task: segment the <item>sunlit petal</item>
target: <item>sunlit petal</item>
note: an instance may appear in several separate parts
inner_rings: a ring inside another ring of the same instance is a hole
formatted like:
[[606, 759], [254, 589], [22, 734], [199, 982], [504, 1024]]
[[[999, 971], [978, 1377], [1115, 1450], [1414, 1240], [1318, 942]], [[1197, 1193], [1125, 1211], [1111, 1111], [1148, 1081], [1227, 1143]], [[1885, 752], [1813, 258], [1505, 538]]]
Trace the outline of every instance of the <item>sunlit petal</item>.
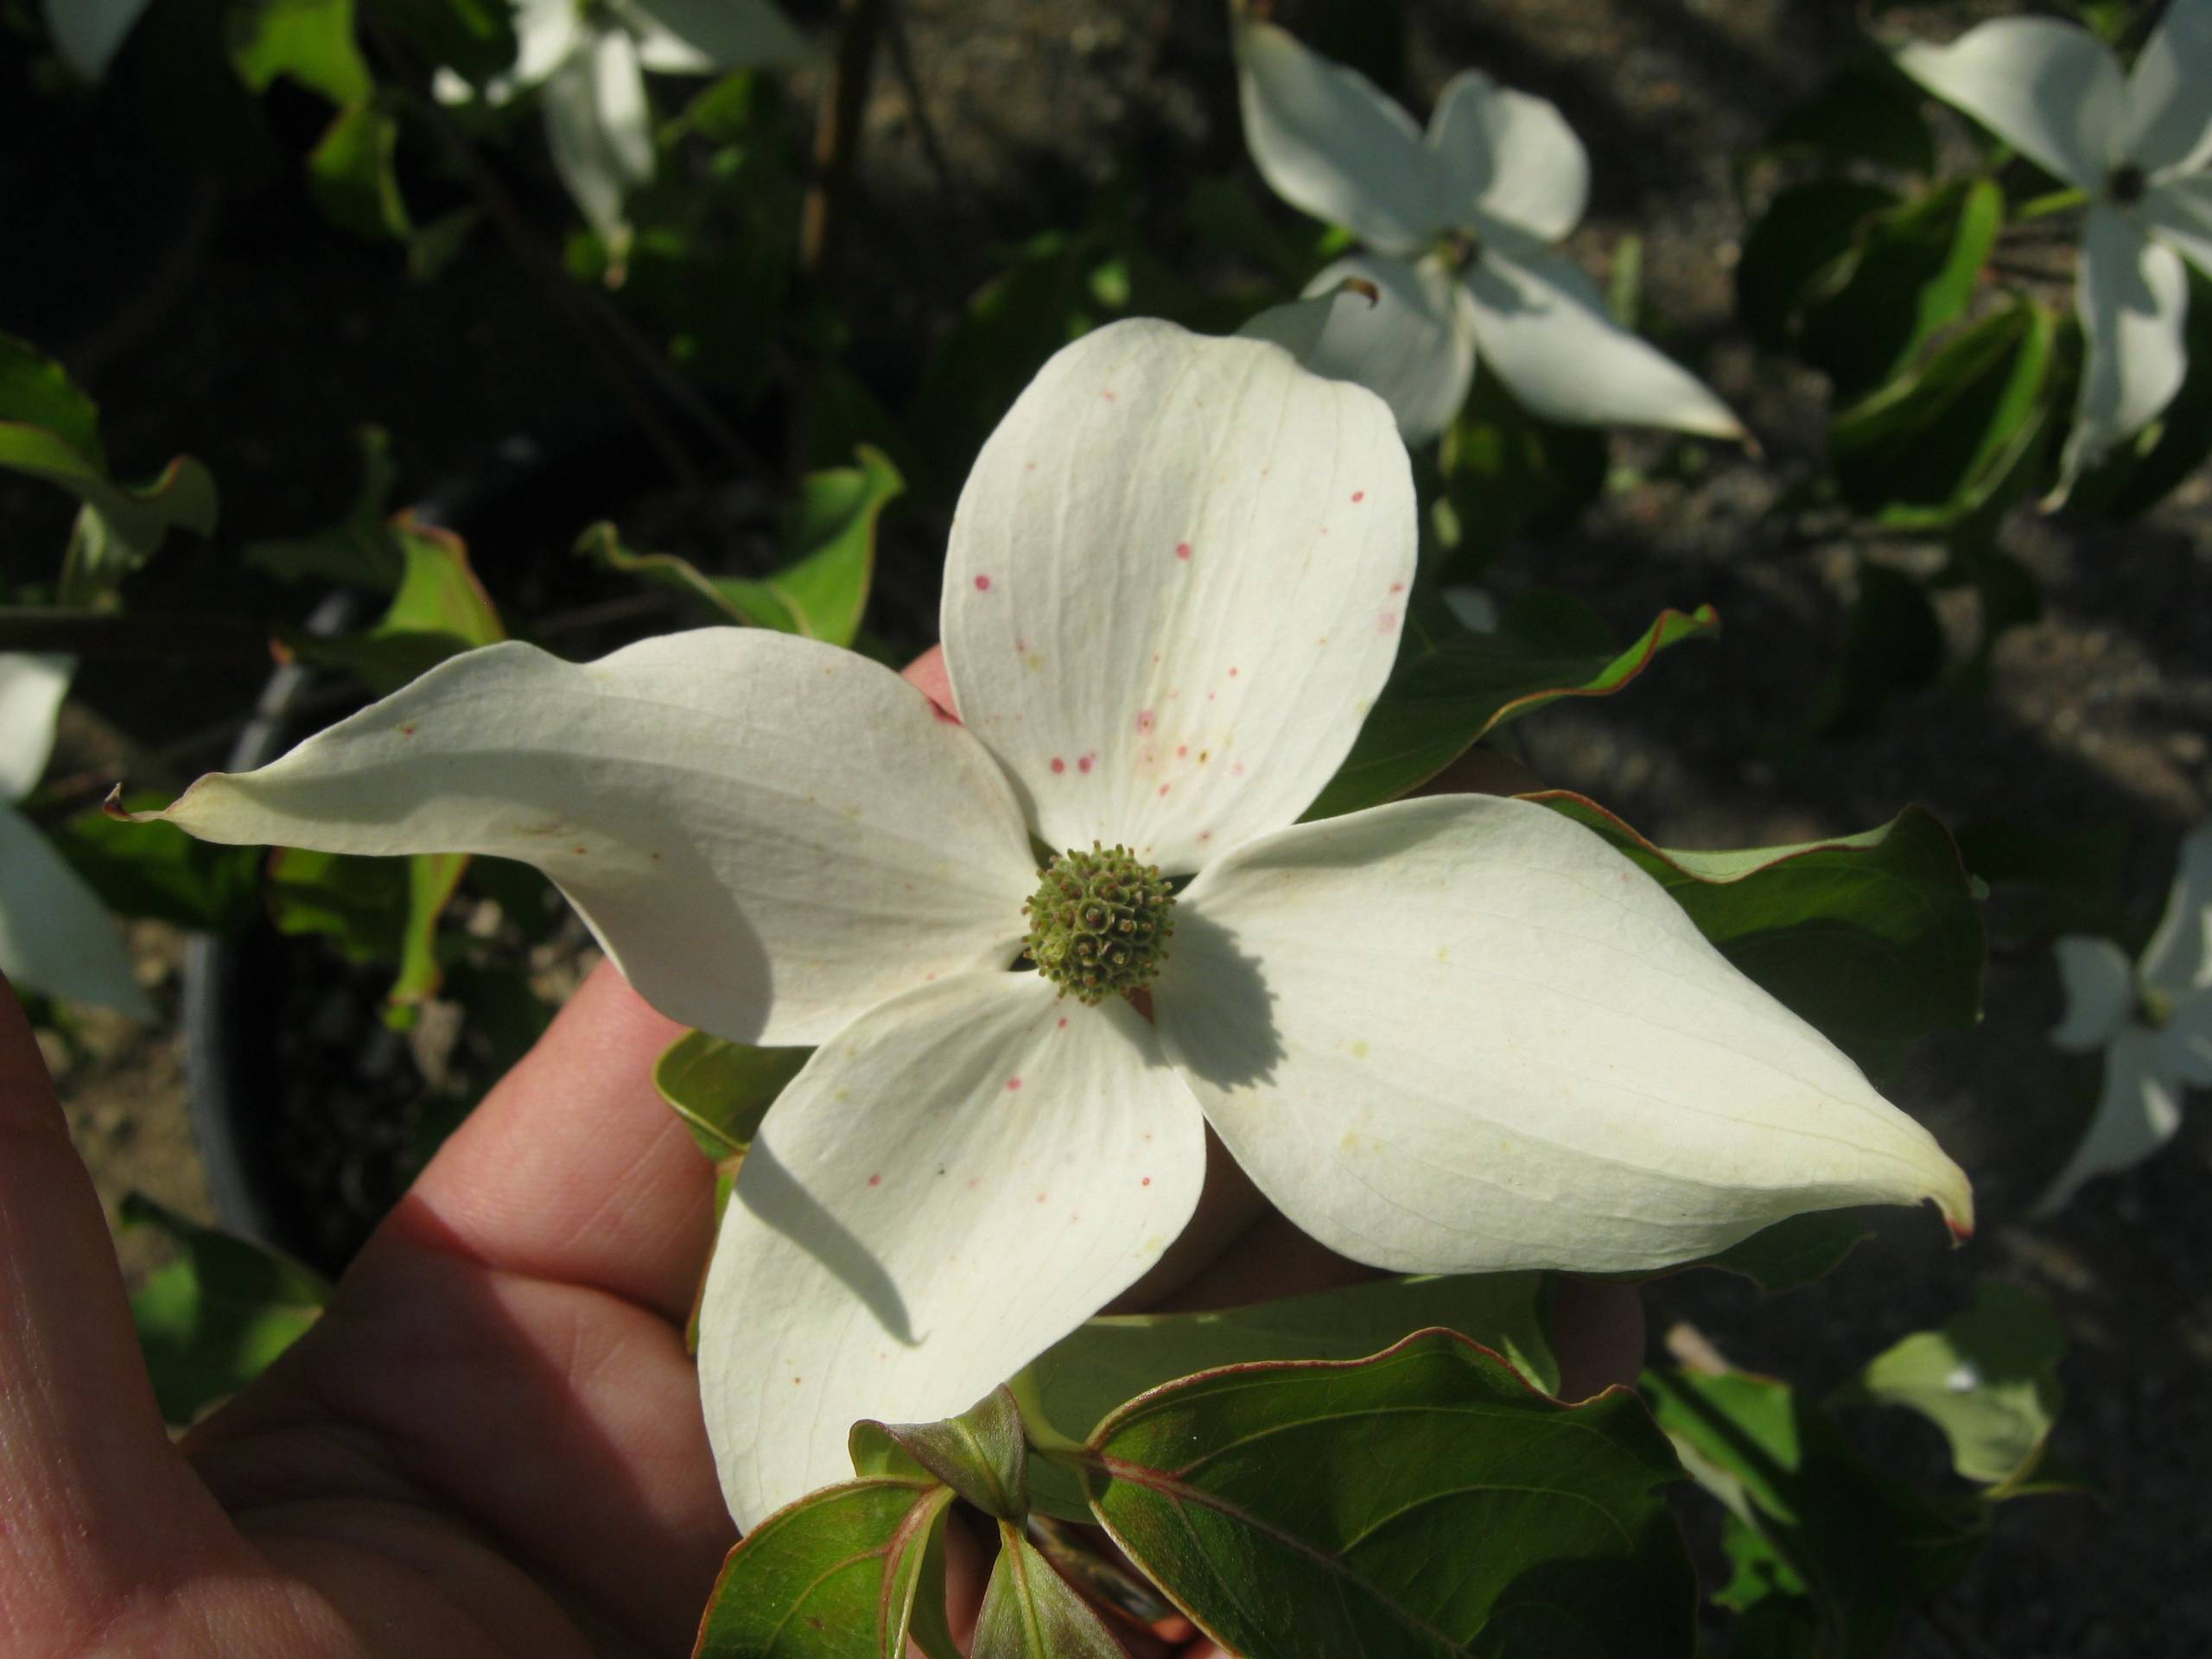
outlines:
[[708, 1424], [726, 1495], [741, 1527], [812, 1488], [849, 1476], [846, 1433], [854, 1420], [931, 1421], [958, 1413], [1090, 1317], [1151, 1266], [1189, 1219], [1205, 1176], [1204, 1122], [1187, 1088], [1161, 1060], [1151, 1027], [1123, 1001], [1085, 1007], [1031, 973], [961, 976], [881, 1005], [824, 1046], [776, 1103], [742, 1165], [702, 1301], [700, 1369]]
[[1586, 150], [1555, 105], [1541, 98], [1502, 86], [1478, 69], [1457, 74], [1442, 92], [1431, 122], [1427, 140], [1447, 171], [1459, 204], [1466, 209], [1464, 222], [1497, 221], [1547, 243], [1561, 239], [1580, 223], [1588, 199], [1589, 166]]
[[2044, 1217], [2061, 1210], [2083, 1184], [2098, 1176], [2133, 1167], [2170, 1141], [2179, 1126], [2181, 1110], [2177, 1084], [2160, 1036], [2139, 1027], [2129, 1027], [2106, 1051], [2102, 1089], [2092, 1121], [2073, 1154], [2032, 1212]]
[[1934, 1199], [1961, 1231], [1972, 1225], [1967, 1179], [1924, 1129], [1886, 1102], [1833, 1046], [1723, 959], [1662, 887], [1589, 831], [1533, 803], [1477, 796], [1416, 799], [1293, 829], [1250, 845], [1202, 874], [1182, 898], [1173, 956], [1154, 992], [1163, 1043], [1240, 1165], [1291, 1219], [1333, 1249], [1374, 1265], [1411, 1271], [1650, 1268], [1710, 1254], [1764, 1226], [1807, 1210]]
[[[1405, 442], [1415, 446], [1438, 435], [1451, 422], [1465, 402], [1475, 368], [1474, 339], [1466, 296], [1437, 256], [1414, 262], [1356, 255], [1327, 266], [1309, 285], [1306, 299], [1262, 313], [1244, 324], [1239, 334], [1280, 343], [1313, 373], [1365, 386], [1389, 402]], [[1348, 278], [1373, 285], [1374, 296], [1343, 287]]]
[[1038, 835], [1054, 849], [1121, 842], [1172, 874], [1191, 871], [1241, 841], [1293, 822], [1336, 770], [1391, 669], [1415, 555], [1415, 506], [1408, 460], [1387, 405], [1362, 388], [1309, 375], [1273, 343], [1194, 335], [1165, 323], [1138, 320], [1099, 329], [1049, 361], [986, 445], [963, 492], [951, 532], [941, 615], [946, 663], [963, 719], [1015, 778]]
[[819, 1043], [882, 998], [938, 976], [1011, 962], [1025, 928], [1020, 911], [1036, 879], [1018, 808], [1001, 775], [979, 746], [902, 679], [865, 658], [814, 642], [755, 629], [717, 628], [652, 639], [587, 665], [569, 664], [520, 643], [496, 645], [455, 658], [254, 773], [205, 777], [161, 816], [208, 840], [375, 855], [457, 850], [532, 862], [562, 887], [639, 992], [670, 1016], [728, 1038], [777, 1045]]
[[2075, 307], [2085, 336], [2084, 361], [2075, 420], [2062, 461], [2062, 493], [2078, 474], [2164, 410], [2187, 375], [2184, 328], [2189, 288], [2182, 258], [2171, 248], [2145, 237], [2126, 210], [2101, 202], [2091, 207], [2085, 222]]
[[1579, 268], [1556, 255], [1487, 246], [1465, 276], [1482, 372], [1496, 372], [1522, 405], [1540, 417], [1572, 424], [1655, 426], [1714, 437], [1740, 439], [1745, 430], [1732, 411], [1700, 380], [1647, 342], [1618, 327], [1606, 314], [1600, 296]]
[[1944, 47], [1910, 41], [1896, 50], [1897, 64], [1929, 92], [1968, 114], [2055, 175], [2082, 188], [2098, 189], [2123, 152], [2126, 86], [2112, 52], [2082, 29], [2052, 19], [2015, 17], [1984, 22]]

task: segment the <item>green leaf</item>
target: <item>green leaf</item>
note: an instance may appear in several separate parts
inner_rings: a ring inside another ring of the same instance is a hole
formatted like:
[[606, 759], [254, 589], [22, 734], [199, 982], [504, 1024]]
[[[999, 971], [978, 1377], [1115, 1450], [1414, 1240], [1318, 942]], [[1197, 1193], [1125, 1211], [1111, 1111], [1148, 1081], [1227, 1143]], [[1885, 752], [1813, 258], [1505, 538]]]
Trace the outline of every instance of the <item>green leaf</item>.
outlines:
[[1939, 529], [1981, 507], [2013, 473], [2013, 462], [2024, 447], [2048, 438], [2055, 322], [2050, 313], [2032, 300], [2021, 299], [1980, 320], [1951, 340], [1925, 361], [1834, 416], [1829, 428], [1830, 456], [1839, 490], [1851, 507], [1892, 527]]
[[[253, 908], [260, 883], [261, 855], [253, 848], [226, 847], [200, 841], [165, 823], [126, 823], [96, 807], [71, 817], [52, 833], [54, 848], [111, 912], [121, 916], [154, 918], [188, 929], [219, 932], [245, 919]], [[150, 811], [167, 803], [158, 792], [140, 791], [119, 801], [125, 811]]]
[[906, 1659], [907, 1637], [930, 1634], [931, 1659], [953, 1659], [942, 1625], [944, 1519], [953, 1497], [950, 1489], [925, 1477], [865, 1478], [817, 1491], [774, 1513], [747, 1535], [728, 1556], [704, 1615], [693, 1659]]
[[1794, 346], [1802, 359], [1828, 373], [1840, 396], [1854, 397], [1893, 378], [1936, 331], [1962, 315], [1973, 297], [2004, 217], [2003, 196], [1995, 183], [1985, 179], [1945, 185], [1863, 221], [1848, 251], [1822, 264], [1796, 311]]
[[594, 524], [579, 542], [576, 551], [608, 569], [639, 576], [695, 599], [718, 618], [850, 646], [857, 636], [874, 572], [876, 524], [883, 507], [906, 488], [899, 473], [880, 452], [862, 445], [859, 467], [811, 474], [801, 481], [801, 495], [783, 527], [782, 547], [790, 562], [766, 578], [709, 576], [680, 556], [632, 553], [625, 548], [613, 524]]
[[363, 483], [353, 505], [338, 523], [303, 537], [250, 543], [244, 551], [245, 563], [287, 582], [309, 579], [385, 592], [397, 591], [408, 568], [403, 537], [388, 518], [389, 503], [396, 476], [388, 435], [380, 428], [369, 424], [358, 429], [356, 437], [362, 455]]
[[1840, 284], [1870, 225], [1898, 205], [1899, 196], [1886, 188], [1851, 179], [1821, 179], [1777, 194], [1747, 233], [1736, 270], [1737, 315], [1762, 349], [1777, 353], [1795, 350], [1808, 308]]
[[978, 1509], [1004, 1522], [1020, 1522], [1029, 1511], [1027, 1445], [1022, 1414], [1012, 1392], [1002, 1384], [967, 1412], [951, 1419], [933, 1423], [890, 1424], [866, 1419], [851, 1430], [852, 1457], [856, 1471], [869, 1472], [881, 1459], [880, 1441], [888, 1440], [914, 1463]]
[[76, 385], [60, 364], [15, 336], [0, 332], [0, 422], [45, 429], [96, 467], [105, 469], [105, 457], [99, 433], [97, 404]]
[[458, 536], [402, 513], [391, 521], [390, 530], [401, 557], [403, 573], [392, 601], [378, 620], [365, 632], [329, 638], [289, 630], [280, 637], [284, 648], [299, 660], [354, 673], [378, 696], [386, 696], [456, 653], [505, 639], [502, 620], [469, 563], [466, 545]]
[[1985, 944], [1973, 889], [1948, 833], [1929, 812], [1914, 806], [1879, 828], [1823, 842], [1729, 852], [1663, 850], [1586, 798], [1554, 791], [1531, 797], [1594, 830], [1661, 882], [1730, 962], [1871, 1070], [1886, 1070], [1910, 1043], [1934, 1030], [1969, 1028], [1980, 1019]]
[[1343, 765], [1305, 815], [1307, 821], [1338, 816], [1396, 798], [1431, 779], [1494, 728], [1562, 697], [1611, 696], [1640, 674], [1659, 652], [1684, 640], [1716, 634], [1719, 620], [1709, 606], [1689, 614], [1667, 610], [1626, 651], [1615, 652], [1593, 615], [1563, 595], [1529, 595], [1509, 607], [1497, 633], [1476, 634], [1427, 609], [1409, 615], [1395, 668]]
[[1644, 1373], [1637, 1387], [1694, 1478], [1725, 1505], [1745, 1531], [1729, 1541], [1737, 1573], [1726, 1591], [1734, 1606], [1750, 1606], [1769, 1595], [1803, 1601], [1820, 1625], [1819, 1653], [1837, 1659], [1879, 1659], [1901, 1615], [1948, 1586], [1969, 1565], [1987, 1538], [1987, 1513], [1979, 1503], [1955, 1510], [1936, 1505], [1859, 1459], [1829, 1416], [1777, 1381], [1739, 1372], [1707, 1374], [1656, 1368]]
[[288, 848], [275, 849], [270, 856], [265, 888], [272, 921], [281, 932], [296, 937], [321, 937], [329, 939], [350, 962], [397, 963], [402, 947], [409, 878], [404, 861]]
[[[1444, 436], [1439, 456], [1445, 489], [1432, 514], [1437, 541], [1462, 570], [1485, 563], [1523, 535], [1560, 528], [1570, 523], [1601, 495], [1608, 470], [1609, 439], [1603, 429], [1561, 425], [1528, 413], [1497, 375], [1478, 372], [1468, 398]], [[1630, 267], [1617, 263], [1617, 276]]]
[[767, 627], [783, 626], [769, 617], [788, 617], [789, 631], [848, 647], [857, 635], [873, 577], [877, 522], [884, 506], [905, 490], [904, 480], [880, 451], [863, 446], [858, 454], [859, 467], [814, 473], [801, 480], [799, 497], [783, 526], [782, 545], [788, 563], [760, 582], [728, 577], [713, 583], [728, 608], [741, 620]]
[[1014, 1526], [1001, 1521], [1001, 1548], [980, 1609], [970, 1652], [973, 1659], [1126, 1659], [1126, 1651], [1097, 1616]]
[[382, 97], [372, 97], [341, 110], [308, 157], [309, 190], [328, 219], [341, 228], [370, 240], [408, 239], [413, 227], [393, 168], [399, 130], [397, 118]]
[[1911, 173], [1928, 174], [1935, 166], [1933, 138], [1923, 116], [1923, 95], [1885, 53], [1869, 50], [1849, 60], [1816, 95], [1790, 109], [1768, 134], [1764, 149], [1777, 156], [1805, 149], [1834, 160], [1866, 162]]
[[1861, 1210], [1847, 1208], [1803, 1213], [1765, 1228], [1720, 1253], [1688, 1265], [1720, 1268], [1748, 1280], [1770, 1295], [1809, 1285], [1834, 1269], [1872, 1233]]
[[1679, 1474], [1666, 1442], [1633, 1395], [1614, 1389], [1580, 1406], [1563, 1406], [1536, 1392], [1496, 1354], [1446, 1332], [1427, 1332], [1363, 1362], [1243, 1365], [1170, 1384], [1133, 1402], [1102, 1424], [1081, 1464], [1094, 1510], [1124, 1551], [1223, 1646], [1243, 1653], [1361, 1656], [1362, 1659], [1522, 1653], [1663, 1659], [1693, 1651], [1696, 1591], [1692, 1568], [1660, 1489]]
[[[417, 854], [404, 860], [407, 880], [404, 917], [400, 934], [398, 971], [388, 995], [388, 1010], [404, 1012], [435, 995], [443, 981], [443, 966], [437, 946], [438, 923], [470, 862], [468, 854]], [[411, 1024], [411, 1017], [403, 1012], [394, 1024]]]
[[684, 1122], [704, 1154], [718, 1163], [743, 1156], [768, 1108], [812, 1055], [812, 1049], [795, 1047], [754, 1047], [693, 1031], [672, 1042], [656, 1064], [652, 1078], [658, 1091]]
[[2026, 1483], [2040, 1461], [2063, 1397], [2056, 1369], [2067, 1349], [2064, 1329], [2045, 1300], [2030, 1291], [1993, 1279], [1978, 1285], [1974, 1306], [1949, 1318], [1940, 1329], [1910, 1335], [1878, 1356], [1831, 1399], [1831, 1404], [1899, 1406], [1918, 1413], [1944, 1433], [1958, 1474], [1992, 1488], [1989, 1497], [2003, 1497]]
[[343, 109], [366, 100], [372, 88], [369, 71], [353, 37], [354, 0], [241, 0], [229, 10], [232, 59], [244, 81], [257, 92], [265, 91], [281, 76], [318, 92]]
[[133, 1318], [163, 1417], [175, 1426], [190, 1423], [207, 1404], [243, 1389], [313, 1324], [331, 1295], [331, 1286], [308, 1268], [251, 1242], [190, 1222], [135, 1192], [124, 1199], [120, 1216], [124, 1226], [150, 1224], [170, 1235], [182, 1249], [181, 1258], [156, 1272], [131, 1300]]
[[[204, 537], [213, 532], [217, 505], [213, 480], [201, 464], [188, 457], [175, 458], [155, 480], [141, 487], [116, 484], [102, 465], [48, 428], [0, 419], [0, 466], [56, 485], [77, 497], [82, 506], [65, 555], [55, 603], [65, 607], [103, 607], [111, 605], [120, 581], [149, 560], [174, 526]], [[74, 423], [82, 412], [64, 408], [60, 413]]]
[[399, 37], [411, 42], [421, 61], [448, 67], [467, 79], [481, 81], [512, 65], [516, 51], [511, 8], [505, 0], [375, 0], [376, 15]]

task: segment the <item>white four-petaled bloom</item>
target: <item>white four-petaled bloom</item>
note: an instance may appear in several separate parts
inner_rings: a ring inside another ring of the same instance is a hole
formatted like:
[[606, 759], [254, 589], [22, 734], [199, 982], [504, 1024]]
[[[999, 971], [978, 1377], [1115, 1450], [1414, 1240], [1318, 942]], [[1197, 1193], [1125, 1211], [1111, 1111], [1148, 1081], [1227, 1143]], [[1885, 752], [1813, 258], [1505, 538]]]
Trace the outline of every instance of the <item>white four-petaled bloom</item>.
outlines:
[[[1334, 1249], [1393, 1270], [1642, 1269], [1700, 1256], [1805, 1209], [1933, 1198], [1963, 1231], [1972, 1201], [1961, 1171], [1822, 1038], [1724, 962], [1660, 887], [1587, 830], [1534, 803], [1478, 797], [1412, 799], [1322, 823], [1298, 819], [1343, 760], [1391, 668], [1415, 560], [1415, 502], [1407, 454], [1384, 404], [1362, 388], [1306, 374], [1277, 346], [1131, 321], [1090, 334], [1052, 359], [983, 448], [951, 530], [940, 625], [960, 724], [887, 669], [821, 644], [756, 630], [716, 629], [653, 639], [580, 667], [514, 643], [461, 656], [253, 775], [203, 779], [164, 815], [206, 837], [376, 853], [456, 849], [530, 860], [559, 882], [641, 993], [672, 1016], [736, 1040], [819, 1046], [766, 1116], [729, 1204], [701, 1312], [705, 1409], [729, 1503], [742, 1524], [845, 1472], [846, 1430], [860, 1416], [926, 1421], [963, 1409], [1139, 1278], [1182, 1230], [1200, 1193], [1208, 1122], [1276, 1205]], [[1179, 884], [1171, 913], [1122, 889], [1088, 911], [1039, 871], [1033, 847], [1086, 852], [1118, 843]], [[1084, 1001], [1018, 961], [1035, 929], [1052, 954], [1089, 925], [1092, 958], [1150, 987], [1150, 1017], [1122, 995]], [[1147, 963], [1145, 920], [1173, 920], [1168, 957]]]
[[0, 972], [24, 989], [111, 1007], [136, 1019], [152, 1020], [155, 1011], [135, 977], [111, 918], [102, 903], [32, 823], [11, 806], [37, 785], [51, 755], [59, 714], [74, 664], [66, 656], [0, 653]]
[[2075, 936], [2063, 937], [2055, 947], [2067, 1002], [2063, 1018], [2050, 1034], [2055, 1046], [2072, 1052], [2104, 1052], [2103, 1084], [2095, 1115], [2074, 1154], [2038, 1205], [2038, 1214], [2050, 1214], [2063, 1207], [2080, 1186], [2098, 1175], [2130, 1168], [2164, 1146], [2179, 1127], [2181, 1090], [2187, 1085], [2212, 1087], [2212, 823], [2199, 826], [2184, 841], [2166, 909], [2139, 963], [2131, 965], [2122, 950], [2109, 939]]
[[1896, 52], [1896, 62], [1931, 92], [1962, 110], [2050, 172], [2088, 194], [2075, 304], [2088, 346], [2074, 426], [2062, 464], [2061, 490], [2116, 443], [2156, 418], [2177, 391], [2188, 370], [2183, 334], [2189, 289], [2183, 258], [2212, 276], [2212, 0], [2173, 0], [2126, 74], [2109, 49], [2082, 28], [2049, 18], [2005, 18], [1980, 24], [1945, 47], [1909, 42]]
[[1602, 298], [1578, 267], [1547, 250], [1573, 231], [1585, 212], [1590, 175], [1585, 150], [1554, 105], [1467, 70], [1445, 86], [1425, 137], [1405, 110], [1357, 72], [1319, 56], [1274, 25], [1240, 21], [1235, 36], [1247, 145], [1262, 177], [1290, 205], [1357, 233], [1370, 251], [1332, 264], [1309, 284], [1308, 296], [1325, 296], [1358, 277], [1377, 290], [1264, 312], [1244, 330], [1287, 346], [1314, 372], [1368, 385], [1388, 399], [1409, 443], [1423, 442], [1448, 426], [1466, 398], [1479, 357], [1532, 414], [1566, 423], [1652, 425], [1728, 439], [1745, 435], [1738, 420], [1699, 379], [1609, 318]]
[[[767, 0], [517, 0], [514, 16], [517, 55], [512, 67], [485, 89], [492, 102], [503, 103], [519, 91], [541, 86], [550, 149], [558, 175], [588, 224], [618, 251], [628, 236], [624, 202], [654, 175], [654, 148], [645, 72], [696, 75], [738, 67], [789, 63], [806, 55], [806, 43]], [[442, 68], [435, 88], [442, 101], [461, 101], [470, 95], [466, 81]]]

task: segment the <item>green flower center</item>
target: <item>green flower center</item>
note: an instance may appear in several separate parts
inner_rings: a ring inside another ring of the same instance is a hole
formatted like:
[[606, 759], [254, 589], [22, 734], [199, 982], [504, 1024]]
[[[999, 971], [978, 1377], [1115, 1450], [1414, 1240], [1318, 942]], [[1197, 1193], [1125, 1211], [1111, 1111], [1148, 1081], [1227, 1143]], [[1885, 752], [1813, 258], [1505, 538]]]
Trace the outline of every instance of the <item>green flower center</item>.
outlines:
[[1057, 855], [1041, 874], [1039, 887], [1022, 908], [1030, 923], [1026, 950], [1039, 973], [1088, 1005], [1142, 988], [1156, 977], [1167, 956], [1165, 947], [1173, 931], [1173, 889], [1156, 866], [1141, 864], [1122, 845], [1106, 849], [1096, 842], [1090, 851], [1070, 850]]

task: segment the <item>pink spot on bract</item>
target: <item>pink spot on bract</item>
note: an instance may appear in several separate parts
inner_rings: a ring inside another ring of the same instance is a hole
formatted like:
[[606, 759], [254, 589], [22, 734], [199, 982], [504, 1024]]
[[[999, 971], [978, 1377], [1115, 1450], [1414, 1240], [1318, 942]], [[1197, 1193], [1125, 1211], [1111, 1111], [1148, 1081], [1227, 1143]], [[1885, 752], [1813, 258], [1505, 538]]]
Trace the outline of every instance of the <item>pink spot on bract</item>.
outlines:
[[1228, 671], [1229, 677], [1236, 677], [1239, 676], [1241, 670], [1236, 666], [1231, 666]]
[[883, 1179], [880, 1173], [870, 1174], [868, 1184], [871, 1187], [880, 1187]]
[[413, 724], [407, 724], [401, 727], [402, 735], [410, 737], [416, 734], [417, 727]]
[[1058, 1021], [1058, 1028], [1064, 1029], [1067, 1027], [1069, 1022], [1066, 1016], [1061, 1016]]
[[1146, 709], [1139, 712], [1135, 717], [1135, 729], [1141, 733], [1148, 733], [1153, 729], [1155, 721], [1154, 710]]
[[1179, 745], [1176, 752], [1178, 758], [1186, 757], [1189, 752], [1187, 744]]
[[1388, 634], [1395, 631], [1398, 625], [1398, 617], [1396, 612], [1386, 610], [1378, 613], [1377, 621], [1377, 632], [1384, 634]]
[[1240, 761], [1232, 765], [1232, 775], [1242, 777], [1245, 772], [1244, 764]]
[[1389, 594], [1394, 594], [1402, 593], [1405, 589], [1406, 583], [1400, 582], [1392, 583], [1388, 590]]
[[1141, 1185], [1147, 1187], [1152, 1184], [1152, 1177], [1147, 1176], [1141, 1179]]
[[966, 1184], [967, 1189], [970, 1191], [977, 1190], [980, 1185], [980, 1178], [969, 1178]]
[[992, 584], [990, 576], [984, 575], [978, 575], [974, 579], [974, 587], [978, 591], [988, 591]]
[[1092, 771], [1096, 760], [1096, 753], [1087, 753], [1078, 758], [1077, 767], [1080, 773], [1087, 774]]
[[1055, 774], [1064, 773], [1066, 768], [1065, 759], [1058, 757], [1054, 757], [1050, 763], [1051, 770]]
[[1010, 1091], [1019, 1090], [1022, 1085], [1022, 1079], [1018, 1076], [1013, 1076], [1007, 1080], [1006, 1088]]
[[1018, 638], [1014, 643], [1014, 649], [1018, 654], [1027, 654], [1028, 648], [1025, 639]]
[[1048, 1196], [1046, 1192], [1039, 1192], [1036, 1196], [1035, 1201], [1040, 1205], [1045, 1204], [1047, 1200]]
[[1171, 785], [1163, 783], [1159, 786], [1158, 794], [1163, 798], [1170, 792]]
[[1217, 694], [1210, 690], [1207, 694], [1207, 701], [1211, 702], [1217, 700]]
[[1116, 402], [1116, 394], [1110, 389], [1102, 390], [1100, 395], [1103, 400], [1109, 402]]
[[1355, 491], [1351, 497], [1351, 501], [1356, 504], [1363, 501], [1365, 492], [1362, 491]]
[[1180, 560], [1187, 562], [1192, 556], [1192, 545], [1187, 542], [1178, 543], [1175, 551], [1177, 557]]
[[1211, 842], [1213, 833], [1211, 830], [1200, 833], [1198, 839], [1202, 843]]

